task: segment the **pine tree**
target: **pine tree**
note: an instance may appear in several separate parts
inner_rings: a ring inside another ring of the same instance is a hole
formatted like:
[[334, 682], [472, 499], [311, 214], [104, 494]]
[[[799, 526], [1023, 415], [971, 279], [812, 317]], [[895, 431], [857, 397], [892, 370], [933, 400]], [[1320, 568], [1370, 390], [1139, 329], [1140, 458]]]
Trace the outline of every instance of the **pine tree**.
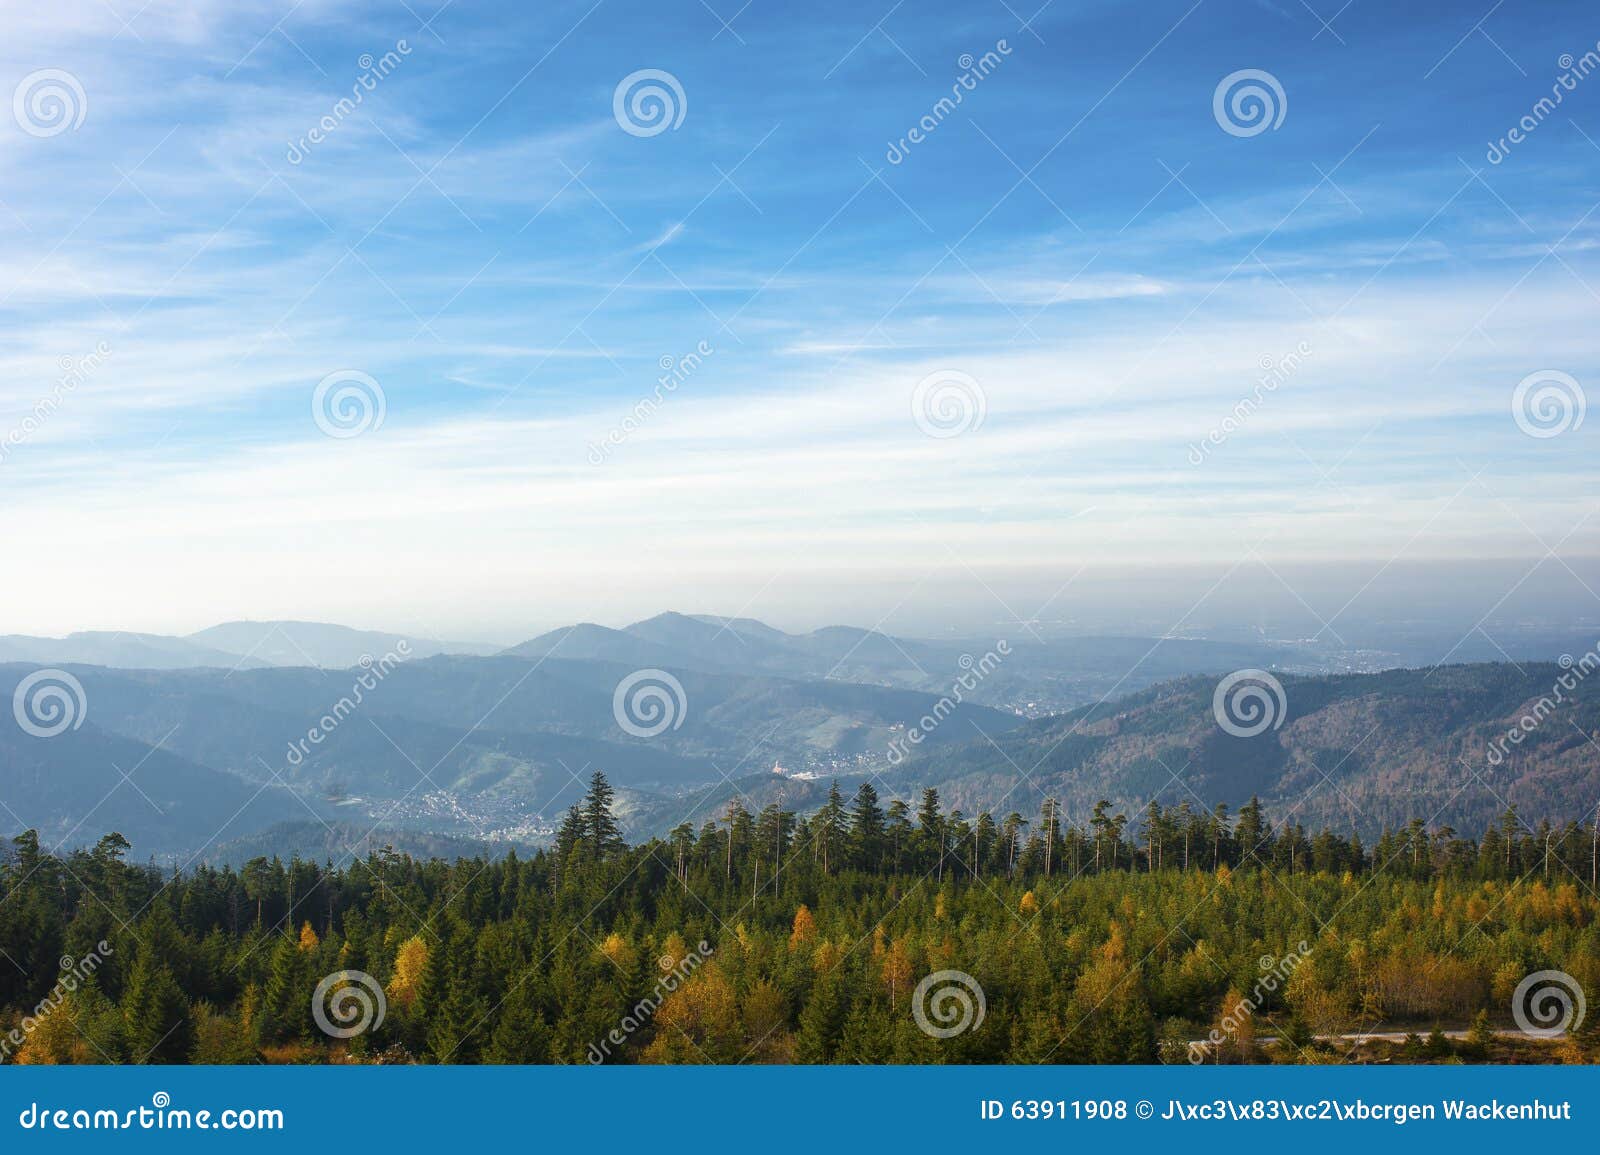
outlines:
[[186, 1060], [193, 1043], [189, 1003], [169, 967], [154, 957], [152, 950], [144, 949], [139, 952], [123, 1001], [123, 1013], [127, 1028], [127, 1038], [132, 1060], [136, 1063], [178, 1063]]
[[619, 826], [612, 812], [614, 791], [602, 772], [597, 770], [592, 776], [589, 788], [581, 804], [583, 836], [592, 860], [607, 858], [621, 851], [625, 846]]
[[877, 870], [881, 863], [885, 833], [885, 816], [879, 805], [879, 797], [871, 782], [866, 780], [858, 789], [852, 806], [850, 832], [852, 865], [859, 870]]

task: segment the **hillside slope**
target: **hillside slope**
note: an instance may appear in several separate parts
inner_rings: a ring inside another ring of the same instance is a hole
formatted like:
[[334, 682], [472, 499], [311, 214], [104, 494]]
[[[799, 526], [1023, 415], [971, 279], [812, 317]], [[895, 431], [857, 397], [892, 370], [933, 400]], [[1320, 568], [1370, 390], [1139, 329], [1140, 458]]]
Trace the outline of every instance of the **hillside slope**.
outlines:
[[[1307, 824], [1369, 832], [1416, 817], [1475, 830], [1515, 803], [1526, 817], [1579, 818], [1594, 809], [1600, 789], [1600, 707], [1600, 677], [1584, 681], [1556, 664], [1489, 664], [1359, 675], [1281, 678], [1287, 704], [1281, 726], [1247, 738], [1225, 733], [1213, 713], [1214, 678], [1186, 678], [1112, 703], [1026, 724], [993, 740], [937, 750], [885, 777], [901, 791], [935, 784], [950, 805], [971, 812], [984, 807], [1035, 815], [1045, 794], [1054, 794], [1079, 822], [1101, 797], [1132, 814], [1148, 804], [1235, 805], [1257, 794], [1274, 811]], [[1493, 747], [1523, 716], [1546, 715], [1520, 743]], [[1554, 690], [1563, 675], [1577, 684], [1555, 700]]]

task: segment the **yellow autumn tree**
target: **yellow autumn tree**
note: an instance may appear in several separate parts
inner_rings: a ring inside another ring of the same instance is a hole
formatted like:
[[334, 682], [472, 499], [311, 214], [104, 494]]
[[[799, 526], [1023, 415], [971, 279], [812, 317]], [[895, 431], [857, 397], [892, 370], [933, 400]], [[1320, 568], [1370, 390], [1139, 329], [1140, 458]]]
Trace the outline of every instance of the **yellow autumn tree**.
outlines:
[[698, 969], [690, 980], [663, 1000], [654, 1017], [655, 1037], [643, 1053], [645, 1061], [655, 1063], [735, 1063], [743, 1057], [743, 1030], [737, 999], [732, 985], [714, 961]]
[[428, 946], [421, 936], [415, 936], [402, 943], [397, 953], [392, 977], [386, 991], [389, 1001], [409, 1009], [414, 1004], [419, 993], [428, 958]]
[[819, 974], [827, 974], [836, 968], [842, 960], [845, 952], [841, 947], [827, 941], [822, 941], [815, 950], [812, 960], [813, 969]]
[[814, 940], [816, 933], [813, 917], [806, 904], [800, 904], [794, 916], [789, 944], [790, 951], [798, 951]]
[[14, 1062], [20, 1065], [67, 1065], [99, 1062], [77, 1028], [74, 1000], [69, 996], [61, 1005], [37, 1019], [23, 1046], [16, 1053]]
[[674, 970], [683, 964], [689, 956], [689, 951], [681, 935], [676, 932], [671, 932], [667, 937], [662, 947], [658, 960], [658, 965], [663, 972]]
[[895, 1005], [899, 992], [909, 989], [913, 966], [912, 961], [903, 939], [896, 939], [891, 946], [882, 961], [882, 977], [890, 997], [891, 1006]]
[[1230, 989], [1224, 996], [1219, 1015], [1213, 1028], [1223, 1041], [1216, 1045], [1212, 1060], [1222, 1062], [1245, 1063], [1254, 1061], [1257, 1056], [1252, 1005], [1236, 989]]
[[630, 971], [637, 959], [636, 953], [621, 934], [613, 932], [606, 937], [599, 949], [601, 954], [622, 970]]
[[1022, 897], [1019, 904], [1019, 908], [1022, 914], [1029, 916], [1037, 914], [1040, 908], [1039, 903], [1032, 890], [1028, 890]]
[[309, 953], [315, 951], [320, 945], [320, 940], [310, 923], [306, 920], [301, 929], [298, 942], [298, 949], [303, 953]]

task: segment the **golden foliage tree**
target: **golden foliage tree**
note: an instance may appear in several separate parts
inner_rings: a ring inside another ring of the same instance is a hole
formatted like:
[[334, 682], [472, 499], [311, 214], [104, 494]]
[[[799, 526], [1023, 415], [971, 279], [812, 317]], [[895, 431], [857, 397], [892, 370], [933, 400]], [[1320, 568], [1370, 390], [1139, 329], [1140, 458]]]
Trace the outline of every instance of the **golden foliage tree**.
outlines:
[[798, 951], [814, 940], [816, 932], [813, 916], [805, 904], [800, 904], [794, 916], [789, 943], [790, 951]]
[[387, 997], [391, 1002], [408, 1009], [413, 1006], [419, 994], [429, 955], [427, 944], [419, 934], [402, 943], [397, 953], [393, 974], [386, 990]]

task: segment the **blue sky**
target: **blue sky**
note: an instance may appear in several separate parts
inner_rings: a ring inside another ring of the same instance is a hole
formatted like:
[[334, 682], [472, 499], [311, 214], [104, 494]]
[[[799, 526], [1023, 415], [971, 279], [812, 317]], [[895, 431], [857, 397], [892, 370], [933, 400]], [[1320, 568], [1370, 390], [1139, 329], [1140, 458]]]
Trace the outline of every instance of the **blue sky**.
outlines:
[[[620, 622], [668, 608], [760, 615], [793, 627], [844, 619], [924, 633], [1015, 618], [1115, 623], [1126, 573], [1171, 572], [1175, 626], [1219, 621], [1267, 595], [1312, 631], [1356, 614], [1395, 577], [1446, 560], [1464, 612], [1595, 620], [1594, 419], [1539, 438], [1514, 420], [1513, 395], [1531, 374], [1575, 400], [1598, 379], [1600, 76], [1583, 76], [1494, 164], [1486, 154], [1600, 43], [1600, 22], [1586, 5], [1152, 2], [787, 5], [739, 2], [518, 4], [71, 1], [5, 4], [4, 88], [64, 84], [70, 126], [19, 103], [0, 128], [0, 467], [10, 542], [25, 544], [3, 630], [48, 633], [90, 627], [190, 630], [221, 618], [297, 616], [497, 637], [581, 617]], [[1253, 135], [1224, 131], [1212, 99], [1224, 76], [1268, 72], [1283, 92], [1281, 124]], [[676, 128], [640, 136], [613, 115], [618, 83], [644, 68], [671, 74], [682, 94]], [[318, 382], [346, 370], [383, 395], [382, 425], [330, 438], [312, 414]], [[930, 437], [926, 396], [941, 382], [960, 430]], [[71, 362], [94, 361], [42, 421], [30, 417]], [[1180, 618], [1215, 578], [1239, 599]], [[936, 108], [985, 53], [993, 53], [956, 108]], [[664, 392], [662, 363], [694, 363]]]

